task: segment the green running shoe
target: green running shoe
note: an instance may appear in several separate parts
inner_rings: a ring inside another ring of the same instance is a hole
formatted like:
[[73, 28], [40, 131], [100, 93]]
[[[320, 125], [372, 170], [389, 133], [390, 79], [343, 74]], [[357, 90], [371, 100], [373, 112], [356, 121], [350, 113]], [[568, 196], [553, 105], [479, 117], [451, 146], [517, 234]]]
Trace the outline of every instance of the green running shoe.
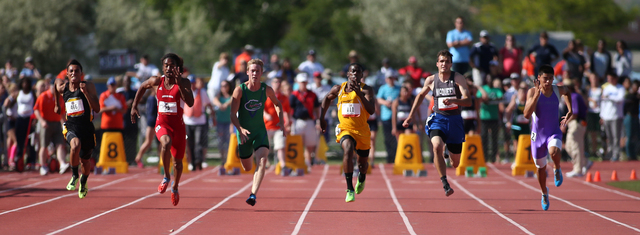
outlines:
[[80, 199], [82, 199], [86, 197], [88, 190], [86, 186], [86, 183], [84, 186], [81, 182], [79, 185], [79, 189], [78, 194]]
[[355, 192], [356, 194], [360, 194], [364, 189], [365, 185], [365, 182], [360, 182], [358, 179], [357, 182], [355, 186]]
[[70, 191], [74, 191], [76, 188], [76, 186], [78, 178], [74, 176], [73, 175], [71, 179], [66, 187], [66, 189]]
[[348, 190], [345, 192], [347, 192], [345, 200], [345, 202], [353, 202], [355, 200], [354, 191], [352, 190]]

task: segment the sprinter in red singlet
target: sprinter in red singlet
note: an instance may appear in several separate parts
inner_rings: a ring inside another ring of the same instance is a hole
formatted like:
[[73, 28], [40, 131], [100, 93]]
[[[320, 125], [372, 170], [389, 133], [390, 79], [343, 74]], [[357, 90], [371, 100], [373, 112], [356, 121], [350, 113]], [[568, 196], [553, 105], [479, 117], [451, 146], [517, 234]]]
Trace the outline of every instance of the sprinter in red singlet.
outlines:
[[161, 144], [160, 155], [162, 158], [164, 169], [164, 178], [158, 188], [159, 193], [163, 194], [166, 190], [170, 181], [170, 169], [171, 155], [174, 159], [175, 178], [171, 191], [171, 200], [173, 205], [177, 206], [179, 199], [178, 187], [183, 168], [182, 161], [185, 152], [186, 140], [186, 129], [183, 120], [183, 108], [185, 104], [192, 108], [194, 100], [190, 82], [187, 78], [182, 78], [183, 66], [182, 58], [172, 52], [162, 57], [163, 71], [164, 75], [160, 77], [152, 77], [141, 84], [140, 88], [137, 92], [132, 106], [131, 115], [132, 122], [135, 123], [135, 119], [140, 117], [137, 108], [138, 103], [145, 93], [147, 89], [155, 89], [158, 103], [158, 114], [155, 129], [157, 137]]

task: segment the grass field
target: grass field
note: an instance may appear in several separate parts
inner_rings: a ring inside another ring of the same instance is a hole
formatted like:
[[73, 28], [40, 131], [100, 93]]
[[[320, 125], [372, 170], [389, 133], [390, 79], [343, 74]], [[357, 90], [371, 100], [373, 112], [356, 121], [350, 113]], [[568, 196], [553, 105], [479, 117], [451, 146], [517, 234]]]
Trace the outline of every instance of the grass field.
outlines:
[[637, 192], [640, 192], [640, 181], [636, 180], [632, 181], [619, 181], [606, 183], [609, 185], [619, 188]]

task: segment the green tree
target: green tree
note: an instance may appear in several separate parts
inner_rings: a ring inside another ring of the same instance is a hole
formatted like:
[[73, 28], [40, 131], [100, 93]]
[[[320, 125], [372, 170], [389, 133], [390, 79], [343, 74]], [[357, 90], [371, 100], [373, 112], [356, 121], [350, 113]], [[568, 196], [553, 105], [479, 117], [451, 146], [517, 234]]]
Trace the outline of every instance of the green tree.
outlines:
[[551, 0], [539, 0], [535, 1], [523, 0], [483, 0], [476, 2], [480, 12], [477, 16], [484, 26], [489, 26], [495, 31], [502, 33], [535, 33], [543, 30], [554, 31], [571, 31], [585, 42], [593, 45], [600, 38], [609, 32], [616, 31], [625, 26], [632, 18], [633, 13], [625, 11], [612, 0], [565, 0], [561, 1]]
[[0, 0], [0, 25], [2, 25], [2, 33], [0, 33], [0, 59], [14, 59], [14, 65], [20, 68], [26, 56], [32, 56], [38, 68], [44, 73], [57, 73], [62, 70], [71, 57], [85, 61], [84, 53], [80, 44], [80, 37], [89, 34], [93, 28], [92, 7], [93, 3], [89, 1], [59, 0], [23, 0], [19, 1], [7, 0]]

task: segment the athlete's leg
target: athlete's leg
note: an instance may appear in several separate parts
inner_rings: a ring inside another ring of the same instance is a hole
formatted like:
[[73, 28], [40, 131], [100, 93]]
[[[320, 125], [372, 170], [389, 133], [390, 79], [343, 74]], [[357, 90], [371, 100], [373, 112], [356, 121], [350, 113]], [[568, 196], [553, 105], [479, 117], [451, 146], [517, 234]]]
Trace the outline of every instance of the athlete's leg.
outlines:
[[[374, 165], [375, 155], [375, 144], [377, 131], [370, 131], [371, 135], [370, 142], [370, 151], [368, 157], [368, 161], [372, 168], [374, 168], [375, 164]], [[374, 125], [377, 125], [377, 121], [376, 124]]]
[[136, 156], [135, 161], [139, 164], [140, 164], [144, 155], [152, 145], [153, 137], [154, 134], [153, 127], [146, 127], [145, 134], [145, 139], [140, 147], [140, 148]]
[[[177, 130], [179, 131], [174, 132], [174, 136], [171, 140], [171, 155], [173, 156], [174, 164], [174, 175], [173, 192], [177, 192], [178, 190], [179, 184], [183, 170], [183, 161], [186, 145], [186, 132]], [[177, 200], [174, 204], [175, 205], [177, 204]], [[180, 129], [183, 130], [185, 129]]]
[[534, 146], [535, 142], [532, 142], [531, 150], [533, 159], [534, 157], [534, 162], [537, 168], [537, 176], [541, 191], [543, 195], [547, 195], [547, 189], [546, 185], [547, 173], [546, 174], [547, 159], [546, 157], [548, 152], [547, 143], [544, 143], [539, 146]]
[[172, 141], [171, 137], [168, 136], [170, 135], [162, 135], [160, 138], [160, 155], [162, 159], [163, 163], [164, 171], [164, 177], [169, 180], [171, 179], [170, 165], [171, 163], [171, 155], [170, 148], [171, 150]]
[[248, 158], [241, 158], [241, 164], [244, 170], [245, 171], [249, 171], [253, 168], [254, 158], [255, 152]]
[[256, 157], [257, 161], [257, 165], [256, 170], [253, 177], [253, 182], [251, 192], [251, 194], [257, 194], [258, 191], [265, 174], [268, 154], [269, 152], [268, 148], [264, 147], [261, 147], [256, 150], [255, 151], [254, 156]]
[[457, 168], [459, 164], [460, 160], [461, 153], [462, 149], [462, 145], [461, 143], [459, 144], [446, 144], [447, 149], [449, 150], [451, 162], [453, 168]]
[[344, 153], [343, 156], [343, 171], [346, 179], [347, 185], [347, 190], [354, 190], [352, 180], [354, 166], [353, 165], [353, 157], [355, 153], [355, 147], [356, 143], [354, 139], [350, 136], [343, 136], [340, 141]]
[[445, 144], [444, 142], [440, 136], [433, 136], [431, 139], [431, 143], [433, 147], [434, 157], [434, 163], [440, 177], [442, 177], [446, 176], [446, 165], [444, 159], [444, 150]]
[[80, 142], [79, 138], [75, 137], [69, 142], [70, 148], [70, 157], [71, 167], [76, 169], [74, 173], [75, 176], [79, 176], [77, 174], [77, 169], [79, 165], [80, 164], [80, 160], [79, 156], [81, 148]]

